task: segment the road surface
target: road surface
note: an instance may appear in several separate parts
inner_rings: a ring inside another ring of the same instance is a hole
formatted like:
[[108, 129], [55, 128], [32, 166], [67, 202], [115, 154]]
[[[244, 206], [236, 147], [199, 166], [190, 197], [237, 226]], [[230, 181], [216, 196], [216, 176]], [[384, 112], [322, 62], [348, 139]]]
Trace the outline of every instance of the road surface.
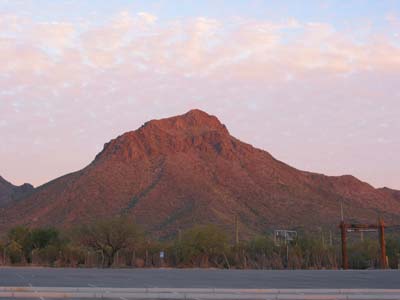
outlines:
[[94, 299], [99, 297], [114, 299], [156, 299], [161, 298], [176, 299], [400, 299], [400, 271], [388, 270], [345, 271], [317, 270], [276, 271], [266, 270], [160, 269], [82, 269], [5, 267], [0, 269], [0, 300], [6, 298], [20, 298], [28, 299], [29, 294], [34, 299]]
[[100, 269], [48, 268], [17, 268], [0, 268], [0, 286], [70, 287], [93, 287], [146, 288], [156, 287], [161, 288], [231, 288], [262, 289], [273, 288], [277, 289], [300, 288], [315, 288], [332, 289], [355, 288], [395, 289], [400, 288], [400, 271], [390, 270], [385, 271], [375, 270], [356, 271], [352, 270], [346, 271], [316, 270], [277, 271], [273, 270], [241, 270], [185, 269]]

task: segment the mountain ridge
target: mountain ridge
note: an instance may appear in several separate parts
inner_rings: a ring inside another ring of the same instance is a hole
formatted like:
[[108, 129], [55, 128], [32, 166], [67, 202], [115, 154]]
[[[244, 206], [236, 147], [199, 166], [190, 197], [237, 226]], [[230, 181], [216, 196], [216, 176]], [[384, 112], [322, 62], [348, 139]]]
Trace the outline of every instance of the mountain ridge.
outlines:
[[89, 165], [81, 170], [65, 175], [37, 188], [34, 193], [0, 210], [0, 230], [6, 230], [8, 225], [25, 224], [32, 226], [47, 225], [66, 226], [99, 218], [123, 214], [130, 215], [147, 230], [158, 236], [167, 236], [198, 223], [214, 223], [229, 227], [237, 215], [244, 234], [260, 233], [273, 228], [282, 228], [326, 226], [335, 227], [340, 219], [340, 202], [344, 205], [347, 219], [353, 221], [372, 222], [381, 214], [388, 223], [398, 222], [400, 215], [400, 198], [395, 190], [376, 189], [351, 175], [331, 176], [298, 170], [276, 159], [266, 151], [258, 149], [231, 136], [227, 128], [216, 117], [199, 110], [192, 110], [183, 115], [147, 122], [136, 130], [127, 132], [108, 142]]
[[26, 196], [34, 191], [34, 187], [30, 184], [29, 183], [25, 183], [19, 186], [16, 186], [11, 183], [5, 179], [0, 175], [0, 207], [2, 207], [6, 206], [10, 203]]

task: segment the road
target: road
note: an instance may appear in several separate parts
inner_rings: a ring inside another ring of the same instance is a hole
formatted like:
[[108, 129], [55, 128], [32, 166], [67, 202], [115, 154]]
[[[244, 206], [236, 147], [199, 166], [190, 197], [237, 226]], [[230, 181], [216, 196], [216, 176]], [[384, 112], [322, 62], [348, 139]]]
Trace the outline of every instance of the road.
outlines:
[[[320, 299], [371, 299], [371, 293], [382, 299], [400, 299], [400, 271], [389, 270], [385, 271], [379, 270], [357, 271], [306, 270], [286, 271], [256, 270], [170, 269], [74, 269], [52, 268], [25, 268], [21, 267], [9, 268], [0, 268], [0, 298], [19, 298], [10, 292], [24, 292], [21, 299], [32, 295], [32, 299], [42, 299], [77, 298], [94, 299], [102, 293], [101, 297], [109, 297], [113, 299], [156, 299], [160, 298], [179, 299], [284, 299], [285, 295], [291, 299], [307, 299], [305, 295], [312, 294], [316, 291], [324, 296]], [[297, 298], [292, 295], [302, 294], [305, 298]], [[381, 291], [385, 293], [378, 295], [376, 291]], [[354, 294], [361, 298], [349, 297]], [[345, 295], [341, 289], [347, 289]], [[334, 296], [338, 298], [328, 298]]]
[[260, 288], [274, 288], [278, 289], [299, 288], [319, 288], [328, 289], [351, 288], [364, 288], [393, 289], [400, 288], [400, 271], [389, 270], [385, 271], [377, 270], [359, 271], [351, 270], [347, 271], [315, 270], [278, 271], [264, 270], [233, 270], [177, 269], [99, 269], [47, 268], [18, 268], [0, 268], [0, 286], [27, 286], [31, 285], [37, 287], [41, 286], [52, 287], [93, 287], [146, 288], [154, 287], [163, 288], [245, 288], [249, 289]]

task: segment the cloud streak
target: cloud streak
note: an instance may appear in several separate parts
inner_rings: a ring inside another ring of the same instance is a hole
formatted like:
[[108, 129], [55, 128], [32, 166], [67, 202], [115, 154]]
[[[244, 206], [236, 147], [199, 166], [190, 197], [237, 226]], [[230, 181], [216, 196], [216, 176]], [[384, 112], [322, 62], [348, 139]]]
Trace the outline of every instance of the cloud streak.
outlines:
[[104, 142], [124, 131], [135, 129], [148, 119], [177, 114], [196, 106], [218, 115], [237, 137], [268, 150], [278, 157], [298, 167], [331, 174], [352, 173], [377, 185], [387, 185], [400, 188], [400, 175], [393, 165], [400, 165], [398, 155], [400, 144], [396, 137], [399, 130], [400, 97], [396, 87], [400, 84], [400, 49], [396, 38], [389, 34], [358, 36], [356, 32], [344, 32], [327, 23], [304, 22], [291, 18], [280, 22], [264, 21], [247, 18], [216, 19], [201, 17], [167, 20], [161, 20], [151, 13], [121, 11], [105, 22], [44, 22], [15, 15], [0, 15], [0, 134], [4, 142], [0, 146], [0, 159], [3, 175], [18, 183], [29, 181], [38, 184], [72, 170], [80, 168], [91, 160]]

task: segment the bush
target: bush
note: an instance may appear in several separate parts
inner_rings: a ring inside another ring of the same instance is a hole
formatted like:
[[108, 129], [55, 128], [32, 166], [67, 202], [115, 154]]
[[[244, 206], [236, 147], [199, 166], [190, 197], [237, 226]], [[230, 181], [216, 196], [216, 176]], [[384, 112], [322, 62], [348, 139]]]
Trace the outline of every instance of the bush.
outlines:
[[208, 267], [210, 262], [215, 266], [222, 265], [226, 267], [229, 263], [226, 254], [229, 250], [227, 242], [227, 237], [224, 231], [214, 225], [206, 225], [204, 226], [196, 226], [184, 232], [182, 240], [177, 242], [176, 248], [178, 257], [181, 262], [195, 266]]
[[[13, 250], [17, 251], [17, 247], [22, 253], [26, 262], [30, 264], [32, 259], [31, 254], [33, 249], [30, 229], [26, 227], [22, 226], [18, 226], [13, 228], [8, 232], [8, 237], [9, 243], [13, 245]], [[10, 260], [13, 261], [13, 258], [12, 260], [10, 256]], [[21, 259], [20, 263], [22, 261], [22, 257]]]
[[273, 260], [277, 259], [276, 258], [277, 250], [272, 239], [268, 236], [257, 236], [251, 240], [247, 244], [244, 251], [248, 254], [248, 258], [254, 267], [263, 269], [267, 268], [268, 269], [272, 268]]
[[380, 253], [379, 247], [379, 243], [374, 240], [366, 240], [353, 243], [348, 249], [349, 255], [349, 264], [350, 268], [355, 269], [365, 269], [375, 267], [378, 265], [379, 251]]
[[22, 263], [24, 258], [24, 255], [23, 250], [21, 245], [15, 241], [11, 241], [7, 247], [6, 248], [6, 254], [7, 254], [9, 258], [11, 263], [14, 264]]

